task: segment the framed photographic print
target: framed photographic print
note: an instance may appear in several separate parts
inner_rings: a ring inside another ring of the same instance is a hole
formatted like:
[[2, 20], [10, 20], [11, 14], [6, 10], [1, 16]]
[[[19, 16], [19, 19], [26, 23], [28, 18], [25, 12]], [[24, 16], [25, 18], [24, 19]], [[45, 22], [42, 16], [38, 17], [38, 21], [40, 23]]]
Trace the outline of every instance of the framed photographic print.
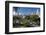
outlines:
[[26, 2], [14, 1], [6, 1], [5, 4], [5, 33], [8, 34], [23, 33], [27, 33], [40, 32], [44, 32], [45, 30], [45, 3], [41, 3], [33, 2]]

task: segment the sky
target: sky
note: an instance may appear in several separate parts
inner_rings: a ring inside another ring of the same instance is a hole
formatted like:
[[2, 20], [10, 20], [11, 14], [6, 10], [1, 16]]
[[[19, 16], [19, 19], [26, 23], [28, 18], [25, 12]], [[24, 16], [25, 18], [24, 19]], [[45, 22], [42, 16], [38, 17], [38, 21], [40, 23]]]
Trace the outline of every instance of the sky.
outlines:
[[27, 15], [32, 13], [32, 12], [36, 13], [38, 9], [38, 12], [40, 12], [40, 8], [28, 7], [13, 7], [13, 11], [14, 11], [23, 15]]

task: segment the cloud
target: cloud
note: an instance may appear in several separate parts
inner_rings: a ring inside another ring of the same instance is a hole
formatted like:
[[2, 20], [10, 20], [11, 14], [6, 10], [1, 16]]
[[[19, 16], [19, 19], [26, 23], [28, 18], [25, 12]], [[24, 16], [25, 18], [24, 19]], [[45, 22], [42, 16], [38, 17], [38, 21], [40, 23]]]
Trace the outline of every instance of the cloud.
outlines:
[[14, 17], [16, 15], [18, 15], [18, 13], [14, 11], [13, 13]]
[[19, 15], [23, 15], [20, 13], [19, 11]]

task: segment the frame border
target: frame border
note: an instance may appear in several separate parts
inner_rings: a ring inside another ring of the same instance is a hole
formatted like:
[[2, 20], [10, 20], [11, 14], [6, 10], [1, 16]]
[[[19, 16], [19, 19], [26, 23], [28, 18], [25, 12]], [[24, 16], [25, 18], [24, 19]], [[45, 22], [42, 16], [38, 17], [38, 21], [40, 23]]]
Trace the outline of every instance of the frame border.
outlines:
[[[35, 32], [33, 33], [38, 32], [45, 32], [45, 3], [41, 3], [33, 2], [28, 2], [16, 1], [5, 1], [5, 34], [13, 34], [24, 33], [31, 33]], [[43, 30], [35, 31], [30, 31], [18, 32], [9, 32], [9, 3], [21, 3], [28, 4], [32, 4], [43, 5], [43, 24], [44, 22], [43, 26]]]

